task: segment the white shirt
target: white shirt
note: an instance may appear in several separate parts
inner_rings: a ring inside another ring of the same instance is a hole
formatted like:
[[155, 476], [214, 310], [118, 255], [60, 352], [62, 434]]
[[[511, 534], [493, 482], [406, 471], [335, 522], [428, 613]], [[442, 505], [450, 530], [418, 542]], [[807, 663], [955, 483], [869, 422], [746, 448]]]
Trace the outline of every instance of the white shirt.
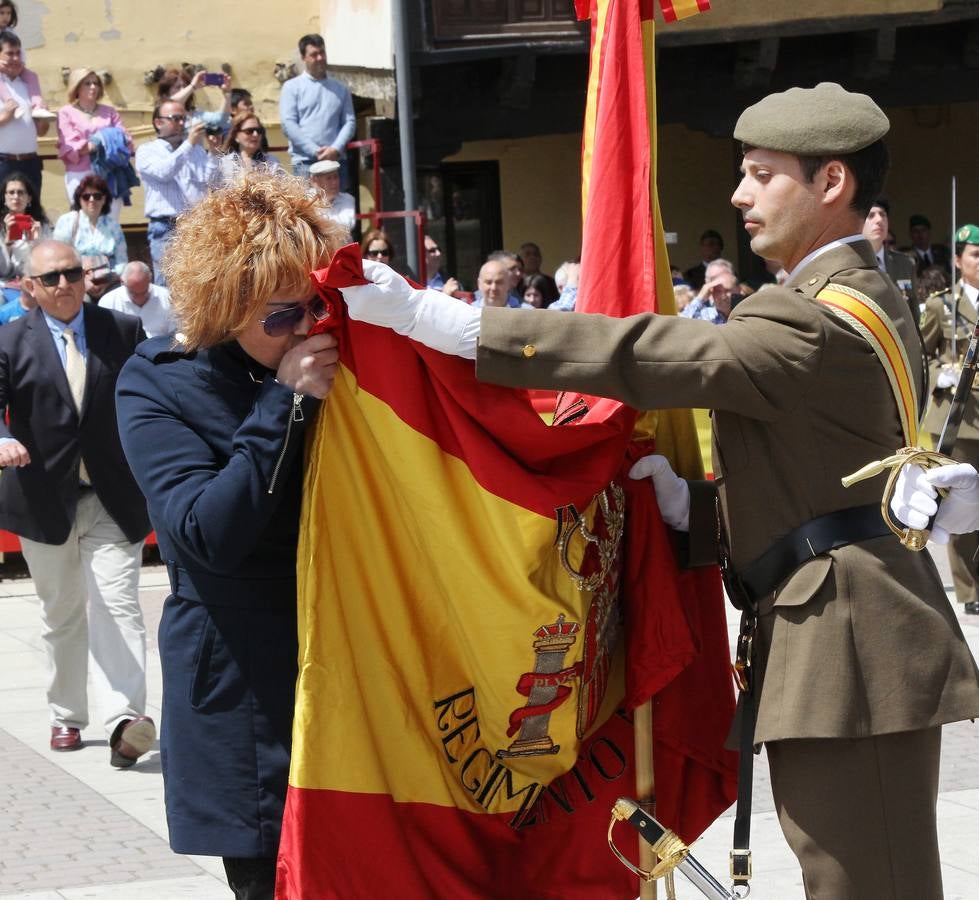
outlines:
[[37, 131], [32, 115], [32, 107], [28, 88], [22, 78], [11, 79], [0, 73], [0, 80], [9, 92], [10, 97], [16, 101], [19, 109], [9, 121], [0, 126], [0, 153], [15, 154], [37, 153]]
[[348, 231], [352, 231], [356, 220], [355, 202], [353, 196], [340, 191], [324, 211], [324, 215], [331, 220], [345, 227]]
[[171, 306], [169, 291], [164, 287], [153, 284], [149, 285], [149, 297], [144, 305], [139, 306], [130, 299], [128, 291], [124, 284], [106, 293], [99, 302], [99, 307], [109, 309], [135, 316], [141, 319], [144, 330], [149, 337], [172, 335], [178, 328]]
[[979, 288], [975, 287], [961, 280], [960, 282], [961, 293], [971, 302], [973, 306], [979, 309]]

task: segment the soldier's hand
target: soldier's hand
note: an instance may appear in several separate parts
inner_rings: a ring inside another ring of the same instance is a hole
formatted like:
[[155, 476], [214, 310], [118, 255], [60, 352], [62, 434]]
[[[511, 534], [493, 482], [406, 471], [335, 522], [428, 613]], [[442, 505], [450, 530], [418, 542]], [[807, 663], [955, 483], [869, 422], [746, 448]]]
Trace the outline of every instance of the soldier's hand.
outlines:
[[[906, 526], [918, 530], [926, 528], [932, 517], [936, 516], [929, 538], [937, 544], [947, 544], [952, 534], [961, 534], [979, 530], [979, 475], [973, 465], [961, 463], [924, 470], [918, 465], [905, 465], [899, 474], [890, 506], [895, 517]], [[937, 488], [947, 489], [948, 493], [939, 506]]]
[[634, 479], [651, 478], [659, 509], [667, 525], [676, 530], [685, 532], [689, 530], [689, 519], [690, 497], [688, 483], [674, 473], [666, 457], [654, 454], [644, 457], [634, 464], [628, 475]]
[[31, 460], [27, 450], [19, 441], [14, 440], [3, 442], [0, 446], [0, 467], [21, 467], [30, 464]]
[[337, 372], [337, 364], [339, 357], [336, 337], [328, 333], [322, 333], [307, 338], [287, 352], [280, 362], [276, 375], [276, 380], [292, 389], [295, 393], [306, 394], [321, 399], [325, 398], [332, 388]]

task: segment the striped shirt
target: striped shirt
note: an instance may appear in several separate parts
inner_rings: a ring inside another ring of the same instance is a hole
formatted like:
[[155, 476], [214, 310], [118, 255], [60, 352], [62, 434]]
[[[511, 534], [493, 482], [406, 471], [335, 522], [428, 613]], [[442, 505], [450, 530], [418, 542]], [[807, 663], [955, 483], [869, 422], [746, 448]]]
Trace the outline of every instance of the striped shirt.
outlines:
[[158, 138], [138, 146], [135, 156], [136, 169], [143, 182], [145, 203], [144, 212], [146, 218], [172, 218], [192, 207], [207, 194], [209, 185], [215, 178], [219, 170], [219, 159], [197, 145], [190, 144], [186, 139], [174, 149], [166, 139]]

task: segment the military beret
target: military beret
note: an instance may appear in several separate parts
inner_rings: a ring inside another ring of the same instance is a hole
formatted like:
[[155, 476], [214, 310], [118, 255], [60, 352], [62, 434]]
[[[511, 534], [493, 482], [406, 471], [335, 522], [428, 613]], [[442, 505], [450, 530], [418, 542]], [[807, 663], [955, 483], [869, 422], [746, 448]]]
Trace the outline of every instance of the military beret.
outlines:
[[340, 162], [333, 160], [321, 160], [311, 164], [309, 168], [309, 175], [325, 174], [338, 171], [340, 168]]
[[868, 95], [848, 92], [837, 83], [823, 82], [811, 89], [795, 88], [768, 96], [744, 111], [735, 126], [734, 139], [750, 146], [804, 156], [846, 155], [861, 150], [883, 137], [889, 131], [889, 119]]
[[979, 227], [973, 224], [966, 224], [957, 229], [955, 236], [955, 242], [958, 244], [968, 244], [979, 245]]

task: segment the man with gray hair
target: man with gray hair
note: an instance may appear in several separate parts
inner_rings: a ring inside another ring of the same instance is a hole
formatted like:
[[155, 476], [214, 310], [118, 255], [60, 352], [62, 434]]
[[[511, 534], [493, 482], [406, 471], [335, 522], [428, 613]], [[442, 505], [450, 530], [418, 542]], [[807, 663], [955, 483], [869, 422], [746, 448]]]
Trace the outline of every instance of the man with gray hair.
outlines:
[[84, 302], [84, 271], [77, 251], [66, 243], [46, 239], [34, 244], [23, 282], [38, 306], [24, 317], [0, 329], [0, 464], [5, 470], [0, 481], [0, 527], [17, 534], [40, 601], [43, 643], [47, 652], [51, 751], [73, 751], [82, 748], [81, 730], [89, 724], [87, 686], [90, 663], [112, 767], [129, 768], [153, 746], [157, 729], [146, 713], [146, 640], [138, 590], [142, 545], [150, 529], [145, 501], [123, 455], [115, 412], [115, 384], [120, 369], [145, 336], [139, 320]]
[[166, 288], [152, 283], [152, 271], [143, 261], [131, 261], [124, 267], [121, 278], [122, 284], [105, 295], [99, 305], [103, 308], [110, 309], [136, 316], [141, 320], [146, 333], [149, 338], [171, 335], [177, 331], [177, 321], [172, 311], [169, 292]]

